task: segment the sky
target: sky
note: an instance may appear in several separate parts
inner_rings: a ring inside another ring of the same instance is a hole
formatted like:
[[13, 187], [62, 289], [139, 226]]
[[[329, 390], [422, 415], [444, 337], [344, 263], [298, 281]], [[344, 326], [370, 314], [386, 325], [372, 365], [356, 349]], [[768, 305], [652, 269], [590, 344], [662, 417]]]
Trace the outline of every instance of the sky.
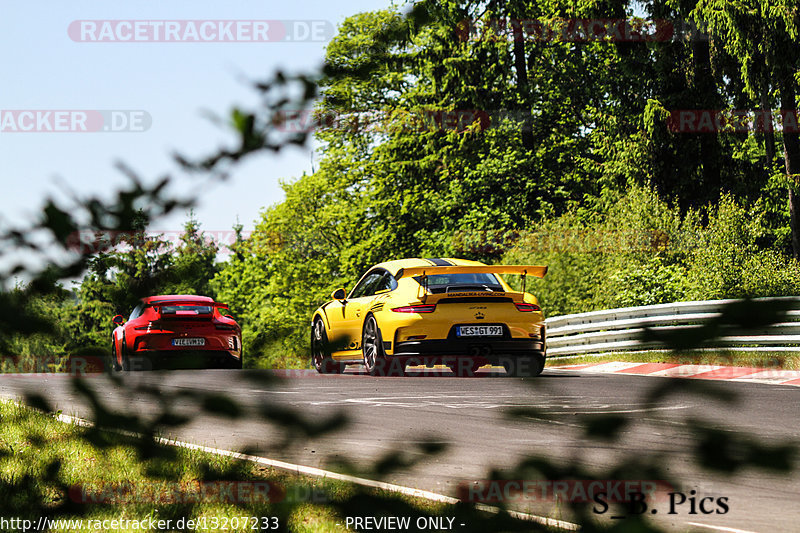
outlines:
[[[47, 196], [66, 206], [71, 194], [109, 196], [128, 181], [114, 166], [122, 161], [150, 184], [166, 174], [182, 175], [171, 155], [176, 152], [197, 157], [211, 154], [220, 146], [231, 145], [232, 133], [207, 118], [207, 112], [226, 118], [234, 107], [256, 108], [260, 99], [250, 82], [266, 79], [279, 68], [289, 72], [312, 72], [321, 66], [329, 36], [348, 15], [390, 7], [391, 0], [239, 0], [232, 2], [185, 0], [127, 2], [94, 0], [12, 2], [0, 0], [0, 177], [2, 184], [0, 215], [5, 223], [17, 227], [31, 223]], [[319, 156], [313, 148], [289, 148], [276, 155], [257, 155], [236, 166], [229, 181], [204, 189], [194, 215], [208, 232], [228, 232], [238, 220], [246, 230], [253, 228], [263, 208], [282, 200], [279, 181], [310, 173]], [[155, 222], [152, 229], [179, 233], [188, 214], [184, 211]], [[184, 21], [168, 36], [166, 28], [146, 21]], [[190, 26], [202, 33], [203, 42], [186, 42], [192, 38]], [[191, 180], [184, 178], [175, 183], [191, 192], [194, 188]], [[102, 128], [126, 129], [122, 122], [133, 123], [135, 131], [108, 131]], [[215, 37], [240, 39], [235, 42], [219, 42]], [[50, 129], [99, 131], [37, 131]], [[202, 26], [200, 21], [223, 21]], [[243, 21], [227, 27], [225, 21]], [[255, 35], [266, 42], [252, 42]], [[134, 40], [136, 30], [141, 40]]]

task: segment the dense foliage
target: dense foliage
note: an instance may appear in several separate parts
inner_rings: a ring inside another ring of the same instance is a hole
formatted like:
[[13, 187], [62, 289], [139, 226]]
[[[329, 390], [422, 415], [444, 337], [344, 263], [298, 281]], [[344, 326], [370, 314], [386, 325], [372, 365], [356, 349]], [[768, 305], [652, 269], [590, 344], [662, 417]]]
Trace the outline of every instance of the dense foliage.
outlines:
[[[356, 15], [346, 20], [328, 50], [328, 66], [318, 110], [325, 119], [316, 134], [324, 143], [320, 169], [283, 185], [287, 199], [265, 211], [255, 231], [214, 281], [223, 299], [239, 304], [251, 345], [264, 354], [263, 365], [306, 364], [308, 322], [314, 309], [338, 286], [351, 286], [369, 265], [392, 258], [442, 256], [550, 264], [549, 276], [535, 287], [549, 315], [693, 299], [796, 294], [800, 288], [800, 271], [792, 253], [786, 170], [780, 156], [781, 132], [684, 133], [669, 128], [670, 111], [685, 109], [768, 109], [779, 102], [785, 110], [797, 107], [780, 99], [779, 80], [763, 69], [754, 78], [751, 49], [759, 43], [731, 46], [722, 28], [737, 21], [729, 4], [659, 1], [636, 4], [625, 2], [470, 2], [442, 1], [416, 4], [425, 16], [408, 19], [391, 10]], [[658, 42], [618, 42], [520, 38], [514, 19], [603, 18], [630, 16], [635, 9], [651, 18], [690, 22], [713, 33], [710, 39], [699, 31]], [[762, 23], [793, 35], [787, 12], [758, 7]], [[772, 69], [776, 61], [788, 59], [773, 53], [766, 59]]]
[[[196, 222], [189, 220], [182, 243], [176, 250], [153, 238], [125, 252], [98, 253], [74, 298], [62, 297], [59, 307], [75, 346], [102, 346], [106, 341], [108, 316], [127, 312], [138, 295], [163, 291], [207, 293], [227, 302], [244, 325], [249, 364], [257, 366], [307, 365], [309, 316], [336, 287], [351, 286], [369, 265], [392, 258], [444, 256], [550, 265], [548, 278], [534, 286], [549, 315], [691, 299], [797, 294], [800, 283], [792, 212], [800, 160], [792, 130], [692, 132], [676, 131], [670, 114], [682, 110], [796, 110], [797, 13], [784, 3], [656, 0], [646, 2], [478, 1], [418, 1], [409, 17], [394, 9], [358, 14], [345, 20], [329, 46], [315, 110], [320, 119], [314, 134], [322, 142], [320, 166], [314, 173], [283, 181], [285, 200], [264, 210], [251, 237], [238, 239], [225, 263], [215, 263], [216, 249], [202, 242]], [[674, 33], [654, 39], [580, 39], [565, 33], [526, 33], [529, 20], [557, 29], [566, 20], [635, 19], [673, 20]], [[234, 112], [234, 125], [242, 135], [242, 147], [196, 165], [214, 171], [220, 162], [237, 160], [275, 136], [274, 119], [259, 122], [259, 112]]]
[[[41, 361], [93, 350], [106, 353], [112, 314], [127, 312], [138, 297], [158, 292], [200, 292], [227, 300], [245, 326], [250, 366], [305, 364], [308, 317], [333, 287], [351, 284], [367, 265], [389, 258], [418, 255], [464, 256], [493, 261], [549, 263], [551, 275], [535, 287], [550, 314], [687, 299], [796, 293], [800, 285], [793, 197], [800, 153], [790, 132], [687, 135], [671, 131], [665, 123], [670, 109], [771, 107], [777, 98], [784, 109], [796, 110], [796, 46], [798, 14], [786, 1], [586, 1], [579, 6], [557, 0], [461, 2], [419, 1], [408, 17], [389, 11], [357, 15], [347, 20], [329, 48], [320, 111], [380, 126], [332, 128], [317, 132], [324, 145], [320, 170], [284, 184], [285, 200], [266, 209], [250, 239], [238, 238], [227, 261], [217, 263], [217, 250], [191, 218], [177, 247], [147, 233], [148, 222], [197, 201], [174, 199], [167, 192], [168, 178], [148, 188], [135, 179], [109, 200], [78, 198], [69, 207], [46, 201], [41, 218], [28, 227], [0, 228], [0, 256], [11, 248], [33, 257], [46, 252], [32, 235], [43, 232], [65, 251], [80, 224], [122, 237], [121, 246], [102, 245], [34, 271], [22, 264], [0, 274], [5, 284], [17, 274], [29, 274], [28, 282], [0, 292], [0, 351]], [[159, 382], [159, 374], [143, 381], [99, 376], [107, 386], [132, 397], [154, 399], [155, 411], [111, 403], [108, 396], [79, 378], [70, 383], [93, 424], [55, 434], [50, 418], [11, 406], [1, 406], [0, 494], [17, 516], [26, 518], [87, 516], [99, 506], [77, 505], [66, 496], [75, 486], [74, 445], [80, 446], [94, 476], [101, 459], [118, 458], [127, 479], [138, 471], [167, 482], [243, 479], [247, 470], [239, 460], [221, 463], [199, 455], [187, 470], [156, 435], [176, 435], [199, 414], [219, 417], [225, 426], [235, 420], [260, 420], [275, 426], [279, 448], [301, 450], [349, 424], [344, 411], [310, 411], [269, 401], [239, 406], [232, 396]], [[504, 409], [511, 423], [537, 431], [566, 416], [576, 455], [533, 448], [504, 470], [492, 469], [483, 479], [601, 480], [657, 479], [679, 488], [681, 469], [670, 468], [663, 447], [632, 449], [628, 432], [663, 435], [679, 427], [697, 475], [784, 474], [796, 466], [797, 444], [772, 436], [764, 444], [745, 426], [666, 409], [680, 395], [698, 395], [717, 409], [737, 410], [735, 391], [694, 380], [663, 380], [636, 399], [650, 412], [548, 412], [533, 406]], [[475, 40], [462, 38], [465, 19], [625, 17], [636, 7], [654, 17], [707, 21], [717, 39], [632, 42], [523, 41], [492, 33]], [[432, 516], [439, 510], [412, 506], [389, 493], [353, 489], [326, 500], [286, 500], [286, 505], [265, 510], [280, 517], [284, 531], [290, 516], [307, 523], [309, 508], [320, 509], [334, 520], [352, 516]], [[314, 461], [366, 477], [395, 482], [395, 472], [412, 468], [448, 449], [437, 435], [418, 435], [411, 427], [407, 441], [367, 462], [318, 453]], [[235, 110], [232, 122], [242, 141], [199, 162], [180, 160], [187, 168], [220, 177], [248, 153], [306, 142], [304, 135], [277, 139], [257, 114]], [[523, 521], [503, 511], [486, 513], [465, 501], [451, 507], [453, 517], [473, 531], [552, 530], [546, 525]], [[602, 524], [575, 498], [556, 503], [559, 517], [567, 510], [584, 531], [661, 531], [646, 513]], [[740, 304], [725, 307], [716, 326], [785, 321], [785, 309], [772, 303], [747, 302], [746, 317]], [[135, 510], [132, 505], [102, 507], [111, 516], [195, 516], [199, 507], [191, 502]], [[312, 78], [279, 74], [257, 86], [267, 99], [298, 81], [301, 106], [317, 95]], [[504, 112], [509, 121], [453, 127], [437, 112], [473, 109]], [[269, 372], [241, 372], [247, 390], [267, 391], [277, 379]], [[680, 350], [714, 331], [664, 334], [669, 346]], [[27, 394], [26, 403], [48, 414], [62, 413], [40, 391]], [[625, 452], [600, 463], [586, 454], [590, 442]], [[536, 398], [564, 394], [548, 380], [534, 380]], [[268, 112], [297, 102], [279, 95], [265, 106]], [[78, 290], [65, 290], [58, 281], [82, 276]], [[96, 479], [107, 481], [121, 474], [103, 470]], [[183, 415], [188, 402], [198, 413]]]
[[30, 287], [18, 286], [8, 294], [25, 302], [25, 307], [31, 315], [51, 324], [46, 330], [29, 335], [23, 331], [12, 334], [3, 350], [15, 359], [4, 359], [5, 366], [14, 365], [17, 369], [40, 370], [63, 367], [64, 358], [75, 355], [105, 357], [109, 352], [113, 316], [121, 314], [127, 317], [142, 295], [151, 294], [197, 294], [215, 296], [209, 281], [218, 273], [217, 245], [200, 230], [200, 226], [191, 213], [177, 245], [167, 242], [161, 234], [150, 235], [142, 225], [141, 215], [134, 218], [134, 230], [122, 232], [101, 232], [91, 239], [85, 239], [80, 242], [81, 248], [111, 246], [106, 250], [92, 255], [87, 265], [87, 271], [78, 287], [69, 291], [60, 284], [46, 294], [30, 297]]

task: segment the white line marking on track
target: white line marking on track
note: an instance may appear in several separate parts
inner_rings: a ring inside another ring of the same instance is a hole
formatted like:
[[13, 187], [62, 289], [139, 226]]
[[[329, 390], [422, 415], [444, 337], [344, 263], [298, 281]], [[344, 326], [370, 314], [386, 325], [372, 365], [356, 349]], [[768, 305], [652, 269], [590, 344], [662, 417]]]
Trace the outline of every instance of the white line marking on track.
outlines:
[[[741, 369], [737, 367], [729, 367], [717, 365], [684, 365], [652, 372], [643, 373], [620, 372], [646, 363], [615, 363], [605, 363], [584, 368], [556, 367], [549, 367], [545, 369], [549, 372], [558, 373], [597, 374], [612, 374], [651, 377], [674, 378], [692, 378], [696, 376], [705, 380], [721, 382], [721, 381], [781, 385], [800, 387], [800, 383], [795, 382], [800, 378], [800, 371], [777, 369], [763, 369], [750, 373], [737, 375]], [[699, 375], [711, 371], [719, 372], [717, 375], [706, 377]], [[732, 377], [726, 377], [725, 371], [729, 372]]]
[[[695, 406], [690, 405], [678, 405], [676, 406], [671, 406], [649, 407], [633, 409], [617, 409], [611, 410], [589, 411], [570, 411], [570, 413], [577, 414], [607, 414], [630, 413], [647, 413], [657, 411], [668, 411], [684, 409], [689, 409]], [[547, 414], [569, 414], [567, 413], [553, 413], [548, 411]]]
[[727, 527], [711, 525], [693, 522], [688, 522], [689, 525], [697, 526], [719, 531], [731, 533], [757, 533], [751, 531]]
[[[213, 454], [261, 464], [293, 473], [348, 482], [359, 485], [449, 504], [456, 504], [461, 503], [459, 499], [428, 491], [347, 475], [312, 467], [224, 450], [162, 437], [153, 437], [156, 442], [166, 445], [201, 451]], [[578, 531], [581, 527], [574, 523], [536, 515], [509, 510], [505, 510], [509, 515], [520, 520], [525, 520], [548, 526], [571, 531]], [[92, 422], [75, 416], [60, 414], [53, 418], [63, 422], [86, 427], [93, 426]], [[500, 512], [499, 508], [479, 503], [474, 507], [483, 511], [494, 513]], [[107, 429], [122, 434], [133, 434], [122, 430], [115, 430]]]
[[646, 374], [644, 375], [663, 377], [687, 377], [696, 375], [701, 373], [723, 369], [725, 367], [718, 365], [680, 365], [680, 366], [667, 369]]
[[589, 373], [594, 373], [615, 372], [619, 370], [623, 370], [637, 366], [641, 365], [643, 363], [617, 362], [609, 362], [605, 363], [602, 363], [598, 365], [582, 369], [582, 371]]

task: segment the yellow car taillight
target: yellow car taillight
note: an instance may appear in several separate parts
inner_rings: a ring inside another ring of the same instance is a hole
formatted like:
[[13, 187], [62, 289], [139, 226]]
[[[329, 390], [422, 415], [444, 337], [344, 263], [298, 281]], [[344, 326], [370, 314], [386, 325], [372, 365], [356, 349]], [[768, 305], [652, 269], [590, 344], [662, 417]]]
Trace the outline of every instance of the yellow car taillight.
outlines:
[[396, 312], [409, 313], [433, 313], [436, 307], [436, 304], [421, 304], [419, 305], [412, 305], [393, 308], [392, 307], [392, 311]]

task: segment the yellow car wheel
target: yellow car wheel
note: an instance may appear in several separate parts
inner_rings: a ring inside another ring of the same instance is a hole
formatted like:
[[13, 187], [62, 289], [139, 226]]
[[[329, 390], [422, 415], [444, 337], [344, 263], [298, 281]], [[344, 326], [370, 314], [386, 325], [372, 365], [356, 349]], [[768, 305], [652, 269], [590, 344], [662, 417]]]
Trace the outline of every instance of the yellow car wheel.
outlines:
[[364, 361], [364, 365], [367, 373], [373, 376], [402, 376], [404, 373], [404, 365], [401, 361], [394, 359], [390, 361], [385, 355], [381, 333], [374, 315], [368, 315], [364, 323], [362, 331], [362, 352]]
[[384, 375], [386, 365], [386, 361], [379, 332], [376, 321], [373, 315], [369, 315], [365, 321], [362, 332], [362, 351], [365, 368], [368, 374], [373, 376]]
[[317, 371], [322, 374], [339, 374], [343, 372], [346, 366], [333, 360], [330, 354], [327, 335], [323, 321], [318, 317], [313, 321], [311, 340], [312, 363]]

